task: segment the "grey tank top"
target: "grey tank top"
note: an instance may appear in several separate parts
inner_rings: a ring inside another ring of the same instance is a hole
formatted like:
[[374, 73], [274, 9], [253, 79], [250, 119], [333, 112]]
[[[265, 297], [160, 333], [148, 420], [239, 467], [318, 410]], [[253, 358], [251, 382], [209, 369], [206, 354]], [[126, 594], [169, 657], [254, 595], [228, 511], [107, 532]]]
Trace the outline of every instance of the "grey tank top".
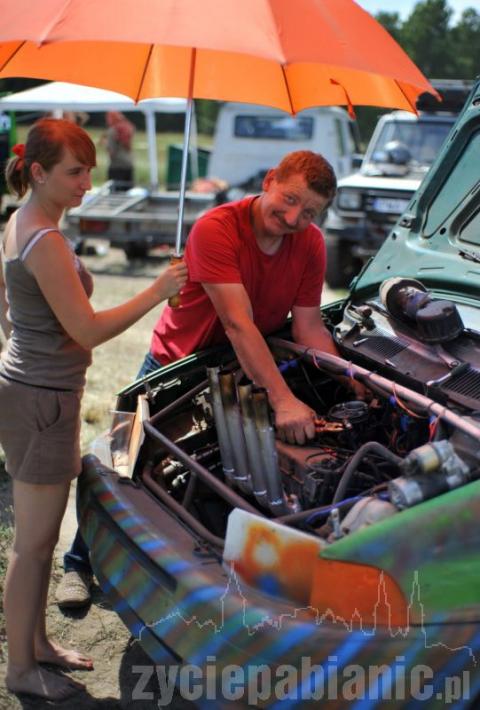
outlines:
[[[29, 385], [68, 390], [80, 390], [84, 387], [86, 370], [91, 362], [91, 351], [84, 349], [65, 332], [43, 295], [34, 277], [25, 266], [24, 260], [30, 251], [44, 235], [57, 229], [50, 228], [40, 230], [34, 234], [18, 257], [7, 259], [3, 251], [4, 276], [8, 306], [8, 318], [12, 327], [6, 351], [2, 356], [0, 367], [0, 373], [7, 377]], [[93, 292], [93, 279], [73, 250], [65, 236], [64, 238], [72, 252], [72, 258], [88, 298]]]

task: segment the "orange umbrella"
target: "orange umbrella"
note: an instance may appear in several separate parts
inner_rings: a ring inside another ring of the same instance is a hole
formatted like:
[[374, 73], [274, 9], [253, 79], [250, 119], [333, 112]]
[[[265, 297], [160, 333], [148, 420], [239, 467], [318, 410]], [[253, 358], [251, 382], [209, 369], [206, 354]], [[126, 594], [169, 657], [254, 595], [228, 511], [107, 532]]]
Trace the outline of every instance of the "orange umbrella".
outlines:
[[165, 96], [188, 96], [193, 58], [195, 67], [192, 91], [193, 98], [240, 101], [270, 105], [293, 113], [316, 105], [368, 105], [413, 110], [417, 94], [434, 90], [411, 60], [380, 24], [352, 0], [100, 0], [0, 0], [0, 77], [24, 76], [81, 83], [122, 92], [135, 100]]
[[[167, 96], [187, 97], [189, 101], [185, 133], [187, 147], [193, 98], [240, 101], [274, 106], [294, 114], [307, 107], [323, 105], [347, 105], [351, 113], [354, 105], [371, 105], [415, 111], [415, 99], [423, 91], [435, 91], [408, 56], [381, 26], [352, 0], [40, 0], [0, 0], [0, 77], [28, 77], [66, 81], [109, 89], [129, 96], [135, 100]], [[188, 153], [185, 149], [182, 164], [179, 226], [177, 232], [177, 252], [179, 251]]]

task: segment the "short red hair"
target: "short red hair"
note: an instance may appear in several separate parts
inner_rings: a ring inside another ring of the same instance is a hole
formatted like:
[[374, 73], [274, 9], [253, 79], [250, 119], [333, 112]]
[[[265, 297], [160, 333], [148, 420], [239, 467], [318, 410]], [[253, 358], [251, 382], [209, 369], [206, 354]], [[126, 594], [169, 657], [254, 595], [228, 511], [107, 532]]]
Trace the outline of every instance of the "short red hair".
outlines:
[[308, 187], [331, 201], [334, 197], [336, 193], [337, 185], [336, 177], [332, 166], [322, 155], [309, 151], [297, 151], [287, 154], [275, 169], [274, 174], [275, 178], [278, 182], [282, 182], [286, 180], [291, 176], [297, 174], [301, 174], [306, 180]]

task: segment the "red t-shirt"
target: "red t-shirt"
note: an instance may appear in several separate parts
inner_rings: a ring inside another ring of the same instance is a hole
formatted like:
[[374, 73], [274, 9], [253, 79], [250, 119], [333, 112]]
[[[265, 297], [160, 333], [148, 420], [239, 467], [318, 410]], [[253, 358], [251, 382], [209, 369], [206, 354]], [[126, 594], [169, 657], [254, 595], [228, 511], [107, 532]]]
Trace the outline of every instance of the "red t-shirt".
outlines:
[[172, 309], [167, 304], [154, 329], [150, 352], [159, 363], [167, 364], [189, 354], [226, 341], [225, 331], [208, 296], [201, 283], [243, 283], [251, 302], [254, 322], [262, 334], [268, 335], [284, 325], [292, 306], [319, 306], [325, 271], [325, 248], [323, 236], [319, 228], [312, 224], [304, 231], [284, 236], [280, 249], [273, 255], [264, 254], [259, 248], [251, 224], [251, 205], [255, 197], [248, 198], [214, 208], [196, 222], [189, 235], [185, 251], [185, 258], [189, 272], [189, 280], [182, 291], [180, 308]]

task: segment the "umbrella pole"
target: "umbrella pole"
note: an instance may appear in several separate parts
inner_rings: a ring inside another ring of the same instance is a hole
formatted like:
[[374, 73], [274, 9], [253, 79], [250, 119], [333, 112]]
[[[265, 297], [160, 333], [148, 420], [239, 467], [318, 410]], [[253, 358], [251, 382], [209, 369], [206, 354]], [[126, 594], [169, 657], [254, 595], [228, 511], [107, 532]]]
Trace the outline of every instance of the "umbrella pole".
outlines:
[[[184, 205], [188, 163], [189, 147], [193, 100], [190, 95], [187, 102], [185, 121], [184, 140], [181, 169], [178, 216], [175, 245], [175, 254], [170, 258], [170, 263], [175, 263], [182, 260], [181, 248], [182, 240]], [[169, 307], [176, 308], [180, 305], [180, 294], [172, 295], [168, 300]]]
[[183, 224], [184, 207], [187, 176], [190, 136], [192, 119], [193, 105], [193, 100], [190, 95], [187, 101], [184, 134], [184, 141], [182, 157], [180, 182], [179, 201], [178, 216], [175, 245], [175, 257], [181, 257], [181, 251]]
[[[185, 118], [184, 137], [181, 170], [178, 216], [175, 245], [175, 253], [171, 259], [171, 263], [182, 259], [181, 251], [183, 224], [184, 207], [187, 176], [190, 137], [193, 109], [193, 85], [195, 69], [196, 53], [196, 49], [192, 49], [188, 95]], [[180, 295], [177, 294], [169, 298], [168, 303], [173, 309], [180, 305]]]

